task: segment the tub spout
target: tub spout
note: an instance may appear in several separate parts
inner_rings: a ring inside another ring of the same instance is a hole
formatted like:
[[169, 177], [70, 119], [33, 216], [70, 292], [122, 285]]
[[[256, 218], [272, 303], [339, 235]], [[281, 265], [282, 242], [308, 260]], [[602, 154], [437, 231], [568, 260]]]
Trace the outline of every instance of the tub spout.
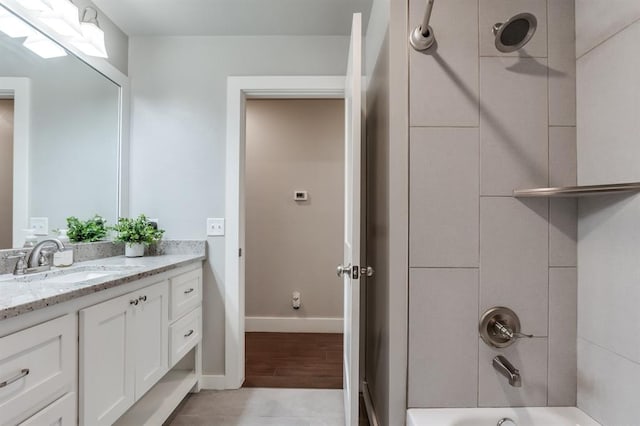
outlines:
[[504, 356], [498, 354], [493, 360], [492, 364], [495, 369], [504, 376], [508, 379], [510, 385], [514, 387], [521, 387], [521, 377], [518, 369], [513, 366]]

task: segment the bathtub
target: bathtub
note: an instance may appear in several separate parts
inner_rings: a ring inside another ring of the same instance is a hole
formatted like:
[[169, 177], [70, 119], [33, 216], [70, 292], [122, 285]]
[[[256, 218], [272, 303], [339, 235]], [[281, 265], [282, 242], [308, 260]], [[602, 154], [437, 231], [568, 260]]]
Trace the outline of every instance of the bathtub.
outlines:
[[600, 424], [575, 407], [524, 407], [522, 408], [486, 408], [434, 409], [409, 409], [407, 413], [407, 426], [497, 426], [501, 420], [507, 418], [513, 421], [502, 421], [501, 426], [599, 426]]

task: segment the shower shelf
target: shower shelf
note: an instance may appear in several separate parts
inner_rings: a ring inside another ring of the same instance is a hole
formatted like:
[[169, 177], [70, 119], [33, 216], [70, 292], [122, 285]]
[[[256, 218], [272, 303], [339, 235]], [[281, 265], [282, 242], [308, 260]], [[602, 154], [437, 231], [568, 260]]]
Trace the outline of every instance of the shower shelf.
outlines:
[[542, 188], [520, 189], [513, 190], [513, 197], [518, 198], [547, 197], [554, 198], [584, 197], [589, 196], [615, 194], [629, 192], [640, 192], [640, 182], [633, 182], [631, 183], [608, 184], [600, 185], [575, 186]]

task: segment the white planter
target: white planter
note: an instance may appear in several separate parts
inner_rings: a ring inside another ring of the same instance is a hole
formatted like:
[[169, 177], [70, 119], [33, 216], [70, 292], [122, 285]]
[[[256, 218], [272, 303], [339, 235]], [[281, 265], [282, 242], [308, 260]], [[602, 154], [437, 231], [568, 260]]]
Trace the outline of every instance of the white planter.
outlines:
[[125, 256], [128, 257], [140, 257], [144, 256], [144, 249], [145, 247], [143, 243], [126, 243], [125, 246]]

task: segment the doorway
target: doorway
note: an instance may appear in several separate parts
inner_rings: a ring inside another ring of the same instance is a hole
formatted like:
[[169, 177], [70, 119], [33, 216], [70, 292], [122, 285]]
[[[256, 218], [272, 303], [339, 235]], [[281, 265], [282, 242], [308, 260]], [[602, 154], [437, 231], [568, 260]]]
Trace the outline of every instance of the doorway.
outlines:
[[0, 248], [10, 248], [13, 244], [13, 173], [14, 151], [14, 100], [11, 98], [0, 98], [0, 219]]
[[250, 99], [246, 101], [245, 164], [245, 340], [246, 354], [244, 387], [322, 388], [342, 389], [343, 363], [343, 287], [333, 271], [342, 256], [344, 201], [344, 99]]
[[360, 307], [360, 232], [360, 180], [362, 104], [361, 67], [361, 15], [354, 14], [354, 26], [346, 76], [261, 76], [227, 77], [227, 130], [225, 198], [225, 270], [224, 274], [225, 334], [225, 366], [224, 389], [239, 389], [245, 381], [245, 216], [246, 211], [245, 182], [245, 106], [248, 99], [319, 99], [324, 98], [345, 100], [345, 173], [344, 238], [343, 261], [338, 270], [342, 278], [344, 293], [344, 313], [343, 388], [344, 412], [346, 424], [356, 426], [358, 422]]

